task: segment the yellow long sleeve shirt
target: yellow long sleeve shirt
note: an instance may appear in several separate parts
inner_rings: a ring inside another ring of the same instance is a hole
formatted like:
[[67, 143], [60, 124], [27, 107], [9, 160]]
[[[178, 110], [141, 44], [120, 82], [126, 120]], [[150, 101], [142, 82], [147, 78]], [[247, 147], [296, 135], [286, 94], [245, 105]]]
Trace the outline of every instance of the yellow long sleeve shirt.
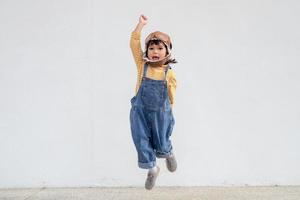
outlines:
[[[144, 62], [143, 58], [143, 54], [141, 46], [141, 34], [138, 32], [133, 31], [131, 34], [130, 42], [130, 46], [134, 59], [137, 69], [137, 82], [136, 87], [135, 94], [137, 93], [141, 83], [143, 75], [144, 67], [145, 62]], [[176, 88], [176, 79], [174, 71], [172, 69], [168, 69], [167, 76], [166, 76], [168, 92], [170, 102], [172, 107], [173, 107]], [[151, 65], [149, 65], [147, 71], [146, 77], [157, 80], [164, 80], [165, 74], [165, 67], [167, 67], [167, 65], [163, 65], [162, 67], [151, 67]]]

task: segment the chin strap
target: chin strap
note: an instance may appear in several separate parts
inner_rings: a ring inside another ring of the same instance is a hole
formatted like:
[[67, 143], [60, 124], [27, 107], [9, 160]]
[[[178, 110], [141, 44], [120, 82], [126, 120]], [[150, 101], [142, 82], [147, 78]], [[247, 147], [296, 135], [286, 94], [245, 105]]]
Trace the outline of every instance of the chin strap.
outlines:
[[171, 57], [171, 53], [169, 53], [166, 57], [159, 60], [151, 60], [147, 57], [146, 56], [145, 52], [143, 55], [143, 59], [146, 63], [150, 63], [154, 65], [159, 65], [163, 64]]

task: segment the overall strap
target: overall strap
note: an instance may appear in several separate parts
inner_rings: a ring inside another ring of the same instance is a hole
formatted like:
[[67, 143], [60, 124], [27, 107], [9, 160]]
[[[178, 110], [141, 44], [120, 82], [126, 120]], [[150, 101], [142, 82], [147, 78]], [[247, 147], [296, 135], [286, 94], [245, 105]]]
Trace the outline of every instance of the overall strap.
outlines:
[[146, 63], [144, 64], [143, 77], [147, 77], [146, 76], [148, 65]]
[[[143, 77], [146, 77], [147, 70], [148, 68], [148, 66], [145, 62], [143, 72]], [[165, 81], [166, 81], [167, 74], [169, 67], [170, 69], [172, 68], [168, 65], [165, 70], [164, 82]]]
[[166, 81], [168, 69], [170, 68], [170, 69], [172, 68], [168, 65], [165, 70], [165, 75], [164, 80]]

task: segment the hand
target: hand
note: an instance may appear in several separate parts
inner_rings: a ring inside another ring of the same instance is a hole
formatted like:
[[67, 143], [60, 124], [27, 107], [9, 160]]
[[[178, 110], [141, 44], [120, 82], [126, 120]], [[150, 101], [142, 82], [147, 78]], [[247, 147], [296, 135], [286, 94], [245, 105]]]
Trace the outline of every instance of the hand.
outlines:
[[144, 15], [142, 14], [139, 18], [139, 23], [143, 25], [146, 25], [148, 21], [148, 18]]

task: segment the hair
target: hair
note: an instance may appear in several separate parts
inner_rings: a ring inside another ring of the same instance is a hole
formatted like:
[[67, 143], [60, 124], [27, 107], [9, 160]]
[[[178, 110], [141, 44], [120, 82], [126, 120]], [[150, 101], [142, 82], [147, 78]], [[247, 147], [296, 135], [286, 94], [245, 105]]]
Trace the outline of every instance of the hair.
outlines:
[[[154, 44], [155, 45], [159, 45], [160, 43], [164, 45], [166, 49], [166, 53], [167, 55], [169, 54], [168, 49], [165, 43], [161, 40], [150, 40], [146, 45], [146, 51], [145, 53], [148, 58], [148, 50], [149, 46]], [[169, 64], [169, 63], [173, 64], [178, 63], [176, 59], [172, 58], [168, 59], [165, 63], [165, 65]], [[171, 43], [170, 48], [172, 48], [172, 44]]]

